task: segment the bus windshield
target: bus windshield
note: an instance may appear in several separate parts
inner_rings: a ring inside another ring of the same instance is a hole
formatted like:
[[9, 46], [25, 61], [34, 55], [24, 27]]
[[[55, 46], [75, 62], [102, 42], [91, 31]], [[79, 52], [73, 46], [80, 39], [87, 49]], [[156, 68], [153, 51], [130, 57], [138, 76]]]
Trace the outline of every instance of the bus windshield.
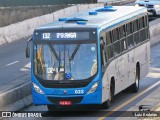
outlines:
[[91, 77], [97, 73], [97, 48], [96, 43], [88, 43], [82, 44], [84, 43], [72, 44], [53, 44], [51, 41], [50, 43], [44, 44], [39, 43], [34, 45], [34, 74], [43, 80], [82, 80], [87, 79]]

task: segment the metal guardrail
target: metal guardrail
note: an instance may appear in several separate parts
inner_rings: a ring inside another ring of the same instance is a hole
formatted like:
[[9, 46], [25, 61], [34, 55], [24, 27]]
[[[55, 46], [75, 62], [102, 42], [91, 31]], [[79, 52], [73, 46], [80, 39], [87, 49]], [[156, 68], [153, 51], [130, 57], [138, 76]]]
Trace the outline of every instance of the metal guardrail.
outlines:
[[29, 6], [44, 5], [53, 5], [57, 4], [55, 5], [61, 4], [59, 5], [68, 4], [78, 4], [93, 3], [97, 3], [97, 0], [0, 0], [0, 7], [4, 7], [17, 6]]

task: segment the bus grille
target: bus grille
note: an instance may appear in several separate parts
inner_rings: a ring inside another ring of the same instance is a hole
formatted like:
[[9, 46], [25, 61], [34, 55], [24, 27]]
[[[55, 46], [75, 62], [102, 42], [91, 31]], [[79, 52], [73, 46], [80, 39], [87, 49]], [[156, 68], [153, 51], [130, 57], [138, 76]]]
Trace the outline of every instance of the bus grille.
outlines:
[[91, 81], [86, 81], [84, 82], [85, 81], [80, 81], [74, 82], [76, 81], [72, 81], [69, 83], [58, 83], [57, 81], [57, 83], [50, 81], [41, 80], [39, 81], [42, 85], [43, 86], [47, 88], [75, 88], [86, 87], [90, 82]]
[[51, 96], [47, 97], [50, 102], [57, 104], [61, 101], [71, 101], [73, 103], [80, 103], [82, 101], [83, 97], [49, 97]]

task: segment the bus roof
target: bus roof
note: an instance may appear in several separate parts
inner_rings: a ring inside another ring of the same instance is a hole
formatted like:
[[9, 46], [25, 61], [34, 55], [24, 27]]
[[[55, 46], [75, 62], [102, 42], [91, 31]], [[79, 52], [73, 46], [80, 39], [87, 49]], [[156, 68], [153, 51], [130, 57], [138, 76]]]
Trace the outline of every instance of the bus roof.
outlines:
[[[80, 18], [86, 20], [88, 20], [83, 22], [87, 24], [78, 24], [76, 20], [76, 22], [72, 22], [60, 21], [59, 20], [45, 25], [43, 25], [36, 29], [37, 30], [53, 29], [60, 28], [60, 29], [63, 28], [98, 28], [103, 29], [103, 26], [107, 27], [106, 26], [107, 24], [108, 28], [110, 26], [112, 26], [121, 22], [123, 22], [129, 19], [134, 18], [134, 17], [144, 13], [147, 12], [147, 9], [143, 7], [127, 6], [110, 6], [115, 9], [116, 9], [115, 11], [111, 11], [95, 12], [97, 10], [103, 9], [103, 7], [94, 8], [89, 10], [86, 12], [81, 12], [69, 17], [70, 18]], [[98, 13], [95, 15], [89, 15], [89, 12], [93, 12], [93, 14]]]

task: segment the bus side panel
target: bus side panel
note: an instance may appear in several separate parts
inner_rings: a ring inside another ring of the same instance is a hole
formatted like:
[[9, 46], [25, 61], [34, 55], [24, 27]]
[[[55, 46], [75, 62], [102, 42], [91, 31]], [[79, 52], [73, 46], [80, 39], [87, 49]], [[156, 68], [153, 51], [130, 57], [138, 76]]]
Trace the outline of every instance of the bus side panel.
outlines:
[[150, 57], [150, 43], [148, 42], [136, 48], [117, 58], [110, 63], [104, 73], [102, 80], [102, 102], [104, 102], [108, 100], [110, 87], [110, 82], [112, 77], [114, 77], [115, 81], [115, 95], [120, 92], [134, 83], [135, 83], [136, 69], [136, 65], [138, 61], [140, 64], [140, 77], [142, 78], [146, 76], [148, 74]]
[[104, 102], [108, 100], [109, 96], [109, 92], [110, 88], [111, 79], [113, 76], [115, 83], [115, 91], [114, 93], [115, 95], [127, 87], [128, 83], [127, 85], [126, 82], [128, 79], [128, 78], [127, 74], [123, 75], [126, 71], [122, 71], [127, 69], [124, 69], [127, 67], [125, 66], [122, 67], [123, 63], [124, 65], [124, 61], [121, 55], [120, 57], [119, 57], [116, 59], [110, 62], [107, 68], [104, 73], [102, 80], [102, 102]]
[[133, 58], [135, 54], [135, 50], [134, 49], [130, 51], [123, 55], [124, 61], [122, 68], [123, 66], [124, 68], [123, 72], [124, 71], [122, 78], [123, 80], [124, 78], [123, 83], [123, 89], [122, 90], [126, 89], [126, 88], [132, 84], [132, 82], [134, 79], [135, 78], [134, 73], [135, 64]]
[[128, 82], [126, 82], [127, 85], [125, 86], [129, 86], [133, 84], [134, 82], [135, 84], [136, 70], [136, 66], [139, 61], [140, 65], [140, 78], [141, 78], [145, 77], [148, 73], [149, 67], [149, 58], [150, 60], [149, 53], [150, 55], [149, 51], [150, 51], [149, 43], [144, 43], [146, 44], [141, 45], [133, 50], [131, 51], [133, 52], [129, 52], [129, 56], [131, 57], [128, 57], [128, 60], [132, 62], [128, 62], [128, 71], [127, 69], [128, 73], [127, 71], [128, 77]]
[[141, 51], [143, 51], [143, 55], [142, 53], [141, 55], [140, 62], [141, 60], [140, 67], [141, 67], [140, 70], [140, 78], [142, 78], [146, 76], [148, 74], [149, 70], [150, 55], [150, 42], [148, 42], [141, 47]]

